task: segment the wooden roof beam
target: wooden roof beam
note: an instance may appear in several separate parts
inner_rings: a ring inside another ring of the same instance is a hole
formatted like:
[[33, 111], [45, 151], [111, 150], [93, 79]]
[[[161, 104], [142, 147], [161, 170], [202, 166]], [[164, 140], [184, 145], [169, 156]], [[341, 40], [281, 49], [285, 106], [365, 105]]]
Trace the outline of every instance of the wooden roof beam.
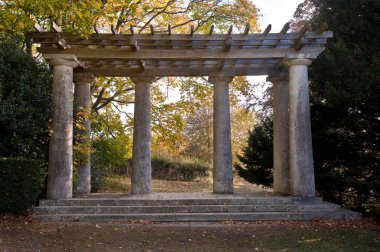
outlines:
[[290, 24], [288, 21], [283, 27], [280, 32], [280, 34], [286, 34], [287, 32], [290, 28]]
[[245, 29], [243, 34], [246, 35], [248, 35], [250, 28], [250, 24], [248, 23], [246, 23]]
[[153, 25], [150, 25], [151, 36], [152, 35], [156, 34], [155, 33]]
[[69, 46], [66, 41], [65, 39], [61, 38], [60, 32], [61, 33], [62, 33], [62, 29], [54, 22], [52, 22], [52, 26], [51, 27], [57, 34], [55, 34], [53, 40], [55, 45], [60, 49], [64, 49], [69, 48]]
[[54, 44], [60, 49], [64, 49], [68, 48], [68, 46], [65, 40], [64, 39], [60, 39]]
[[227, 35], [231, 35], [231, 34], [233, 30], [233, 26], [232, 24], [229, 28], [229, 31], [228, 29]]
[[[140, 51], [140, 47], [139, 46], [137, 40], [133, 39], [131, 41], [132, 45], [131, 48], [132, 46], [133, 51], [137, 52]], [[142, 60], [138, 60], [137, 59], [140, 70], [145, 70], [145, 62]]]
[[272, 26], [270, 23], [266, 28], [263, 33], [263, 35], [267, 35], [271, 30]]
[[195, 34], [194, 25], [191, 25], [190, 28], [190, 36], [193, 36], [194, 32]]
[[52, 24], [51, 28], [57, 33], [62, 33], [62, 29], [54, 22], [52, 22]]
[[[287, 33], [287, 32], [290, 28], [290, 22], [287, 22], [283, 27], [280, 32], [280, 35], [283, 35]], [[279, 38], [273, 46], [275, 49], [281, 41], [283, 39]]]
[[[304, 47], [301, 51], [297, 51], [293, 48], [260, 48], [252, 50], [251, 48], [247, 49], [232, 50], [227, 52], [223, 50], [203, 50], [205, 49], [197, 50], [166, 50], [164, 49], [131, 51], [130, 49], [123, 49], [111, 50], [104, 48], [91, 49], [85, 48], [78, 50], [74, 48], [67, 48], [64, 53], [66, 54], [73, 54], [82, 60], [96, 60], [105, 59], [112, 60], [110, 59], [119, 60], [144, 60], [155, 61], [159, 60], [190, 61], [219, 60], [225, 59], [226, 60], [270, 59], [283, 58], [291, 54], [297, 54], [301, 53], [307, 55], [307, 58], [314, 59], [325, 49], [322, 47]], [[38, 52], [46, 54], [59, 54], [63, 53], [61, 50], [51, 47], [39, 47]]]
[[298, 51], [302, 49], [307, 43], [307, 39], [304, 36], [304, 35], [306, 32], [311, 26], [312, 25], [308, 22], [300, 29], [299, 33], [299, 37], [296, 41], [293, 48], [297, 50]]
[[326, 22], [323, 22], [317, 29], [315, 32], [318, 34], [322, 34], [324, 31], [328, 30], [329, 27], [328, 26]]
[[34, 29], [38, 32], [41, 33], [46, 31], [36, 22], [34, 25]]
[[95, 23], [93, 27], [95, 34], [97, 34], [98, 36], [99, 32], [97, 28], [96, 24]]
[[[232, 39], [230, 35], [231, 35], [233, 29], [233, 25], [231, 25], [228, 30], [227, 35], [228, 35], [225, 41], [225, 51], [230, 51], [230, 50], [232, 46]], [[225, 64], [225, 60], [221, 60], [218, 65], [218, 69], [220, 70], [223, 69], [223, 68]]]
[[118, 33], [118, 32], [116, 28], [115, 28], [113, 24], [111, 24], [111, 31], [113, 35], [119, 34]]
[[[265, 36], [267, 36], [269, 33], [272, 27], [272, 26], [270, 23], [266, 28], [262, 34]], [[261, 39], [260, 38], [258, 47], [260, 48], [262, 46], [262, 42], [266, 39]]]
[[214, 25], [211, 25], [210, 30], [208, 34], [209, 35], [211, 36], [213, 33], [214, 29]]

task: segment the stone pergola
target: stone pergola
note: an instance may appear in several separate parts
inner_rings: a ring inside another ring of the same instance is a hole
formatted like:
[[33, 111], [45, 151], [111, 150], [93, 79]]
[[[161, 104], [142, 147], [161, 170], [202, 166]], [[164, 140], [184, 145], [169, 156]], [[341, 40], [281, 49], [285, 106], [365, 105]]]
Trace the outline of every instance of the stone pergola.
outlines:
[[[133, 146], [132, 194], [151, 194], [151, 176], [150, 145], [151, 135], [150, 86], [158, 77], [173, 76], [207, 76], [214, 89], [214, 116], [213, 193], [233, 193], [229, 91], [229, 84], [235, 76], [268, 75], [268, 81], [273, 82], [274, 170], [274, 192], [283, 195], [315, 197], [315, 190], [309, 103], [308, 72], [307, 68], [318, 55], [324, 51], [324, 43], [334, 35], [324, 26], [313, 32], [309, 32], [309, 25], [296, 32], [289, 32], [289, 23], [278, 33], [270, 33], [271, 25], [267, 27], [263, 33], [249, 33], [249, 25], [242, 34], [232, 34], [232, 26], [226, 34], [213, 34], [213, 26], [208, 34], [195, 34], [192, 28], [189, 34], [172, 34], [170, 26], [165, 34], [155, 31], [152, 26], [150, 34], [134, 34], [132, 27], [130, 34], [103, 34], [96, 32], [87, 38], [62, 32], [59, 27], [53, 24], [53, 32], [45, 32], [36, 24], [37, 32], [29, 34], [33, 41], [40, 44], [38, 50], [54, 69], [53, 88], [53, 114], [52, 133], [49, 150], [48, 183], [47, 199], [64, 199], [72, 197], [73, 149], [73, 111], [87, 110], [91, 108], [91, 84], [97, 76], [111, 76], [130, 77], [135, 84], [135, 100]], [[78, 193], [90, 193], [90, 152], [87, 159], [78, 167]], [[91, 126], [88, 120], [81, 134], [89, 135]]]

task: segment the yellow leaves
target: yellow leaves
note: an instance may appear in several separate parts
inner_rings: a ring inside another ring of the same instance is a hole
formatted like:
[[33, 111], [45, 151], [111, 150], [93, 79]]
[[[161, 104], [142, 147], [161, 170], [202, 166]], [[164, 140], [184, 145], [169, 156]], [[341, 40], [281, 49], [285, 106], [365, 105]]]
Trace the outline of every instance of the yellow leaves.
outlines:
[[83, 16], [82, 13], [78, 10], [74, 12], [76, 13], [76, 15], [80, 18], [84, 17]]
[[20, 21], [18, 23], [19, 28], [24, 29], [25, 27], [25, 26], [24, 22]]
[[92, 4], [93, 7], [97, 9], [101, 9], [102, 5], [102, 3], [98, 1], [93, 1]]

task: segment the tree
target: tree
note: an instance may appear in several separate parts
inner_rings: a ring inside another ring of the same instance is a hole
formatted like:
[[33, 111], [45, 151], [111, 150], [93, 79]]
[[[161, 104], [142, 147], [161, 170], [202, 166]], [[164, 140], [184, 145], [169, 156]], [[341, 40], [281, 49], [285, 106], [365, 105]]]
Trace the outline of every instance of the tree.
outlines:
[[5, 157], [22, 157], [47, 159], [48, 125], [51, 109], [51, 73], [47, 66], [41, 63], [36, 62], [31, 56], [16, 44], [4, 40], [0, 42], [0, 156]]
[[273, 135], [272, 120], [269, 116], [268, 118], [266, 118], [258, 124], [255, 125], [254, 129], [250, 131], [248, 139], [247, 144], [243, 149], [242, 154], [237, 156], [239, 161], [234, 164], [235, 169], [237, 170], [239, 175], [249, 182], [265, 186], [266, 187], [272, 187], [273, 181]]
[[[326, 198], [339, 203], [354, 204], [357, 209], [361, 209], [363, 203], [378, 197], [380, 172], [380, 150], [379, 146], [380, 118], [380, 46], [378, 42], [380, 38], [380, 28], [378, 24], [380, 19], [380, 2], [369, 0], [307, 0], [297, 8], [294, 22], [298, 23], [313, 22], [314, 27], [326, 21], [334, 35], [334, 39], [327, 42], [326, 50], [310, 67], [311, 111], [314, 158], [317, 190]], [[266, 171], [270, 169], [265, 163], [260, 166]], [[300, 27], [295, 23], [294, 27]]]

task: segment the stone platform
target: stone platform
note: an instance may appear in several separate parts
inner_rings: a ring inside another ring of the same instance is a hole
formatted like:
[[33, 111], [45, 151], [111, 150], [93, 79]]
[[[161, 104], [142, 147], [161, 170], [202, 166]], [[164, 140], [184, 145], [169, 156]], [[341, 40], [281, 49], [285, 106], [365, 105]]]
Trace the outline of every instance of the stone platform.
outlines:
[[256, 196], [252, 194], [232, 194], [228, 195], [207, 193], [155, 193], [147, 195], [107, 194], [92, 194], [65, 200], [41, 200], [39, 206], [33, 209], [37, 219], [43, 221], [78, 221], [82, 222], [101, 221], [134, 221], [141, 220], [157, 222], [195, 222], [228, 221], [285, 220], [309, 220], [321, 218], [340, 219], [357, 219], [362, 216], [358, 213], [346, 210], [335, 204], [325, 202], [318, 198], [267, 196]]

